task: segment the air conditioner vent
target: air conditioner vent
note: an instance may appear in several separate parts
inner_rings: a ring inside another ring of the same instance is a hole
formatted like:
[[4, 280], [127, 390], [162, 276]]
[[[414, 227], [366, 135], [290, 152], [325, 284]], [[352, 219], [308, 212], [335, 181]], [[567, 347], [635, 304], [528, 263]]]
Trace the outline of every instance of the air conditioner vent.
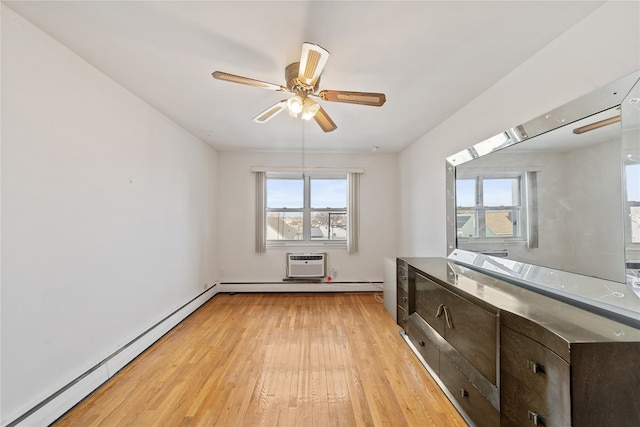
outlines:
[[326, 253], [287, 253], [287, 278], [321, 278], [326, 276]]

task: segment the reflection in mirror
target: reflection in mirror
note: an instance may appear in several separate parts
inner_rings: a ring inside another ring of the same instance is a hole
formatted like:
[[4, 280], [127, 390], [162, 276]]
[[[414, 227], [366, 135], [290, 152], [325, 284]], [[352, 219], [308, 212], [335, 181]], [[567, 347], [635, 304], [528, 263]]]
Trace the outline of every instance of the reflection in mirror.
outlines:
[[627, 284], [640, 295], [640, 83], [637, 83], [621, 105], [622, 131], [622, 162], [624, 166], [623, 175], [624, 225], [625, 229], [626, 277]]
[[640, 72], [636, 72], [595, 92], [461, 152], [447, 159], [448, 245], [451, 258], [497, 275], [509, 277], [538, 289], [543, 288], [566, 299], [598, 307], [607, 312], [613, 311], [640, 321], [640, 155]]
[[[620, 282], [624, 282], [624, 241], [620, 159], [621, 142], [619, 122], [583, 133], [574, 134], [573, 130], [620, 114], [616, 107], [553, 131], [527, 140], [460, 165], [456, 170], [456, 212], [458, 223], [458, 248], [489, 254], [499, 252], [515, 260]], [[533, 236], [527, 218], [537, 218], [537, 236]], [[539, 244], [531, 244], [529, 237], [536, 240]], [[472, 184], [474, 192], [470, 194]], [[468, 222], [461, 224], [468, 217]]]

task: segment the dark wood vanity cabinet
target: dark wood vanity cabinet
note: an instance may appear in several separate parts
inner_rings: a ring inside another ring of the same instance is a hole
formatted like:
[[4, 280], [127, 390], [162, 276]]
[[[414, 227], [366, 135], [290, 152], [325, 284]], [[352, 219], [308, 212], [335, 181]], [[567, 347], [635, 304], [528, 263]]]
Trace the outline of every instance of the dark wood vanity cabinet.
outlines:
[[640, 426], [640, 330], [500, 280], [442, 258], [398, 258], [398, 303], [400, 308], [400, 291], [409, 298], [401, 303], [408, 316], [406, 321], [398, 315], [398, 324], [402, 325], [405, 338], [467, 420], [478, 426], [602, 426]]
[[483, 306], [472, 302], [450, 291], [424, 273], [416, 271], [413, 267], [408, 266], [410, 302], [409, 321], [405, 330], [408, 339], [419, 354], [444, 385], [471, 420], [480, 427], [495, 427], [499, 425], [497, 375], [498, 348], [497, 343], [498, 322], [497, 311], [488, 306]]

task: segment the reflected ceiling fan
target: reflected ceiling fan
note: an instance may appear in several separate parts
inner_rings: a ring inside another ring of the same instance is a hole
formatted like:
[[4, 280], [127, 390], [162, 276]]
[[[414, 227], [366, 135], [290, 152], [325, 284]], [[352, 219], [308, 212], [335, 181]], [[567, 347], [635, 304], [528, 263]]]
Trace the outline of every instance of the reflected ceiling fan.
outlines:
[[310, 98], [315, 97], [325, 101], [349, 103], [372, 106], [382, 106], [386, 100], [384, 93], [357, 92], [333, 90], [324, 90], [318, 91], [320, 76], [329, 57], [329, 52], [314, 43], [303, 43], [300, 62], [296, 62], [288, 65], [285, 70], [286, 86], [278, 85], [262, 81], [218, 71], [213, 72], [212, 76], [216, 79], [259, 87], [273, 91], [291, 93], [293, 97], [278, 102], [253, 118], [254, 122], [265, 123], [282, 111], [286, 109], [291, 116], [309, 120], [313, 117], [323, 131], [328, 132], [335, 130], [337, 126], [322, 107]]

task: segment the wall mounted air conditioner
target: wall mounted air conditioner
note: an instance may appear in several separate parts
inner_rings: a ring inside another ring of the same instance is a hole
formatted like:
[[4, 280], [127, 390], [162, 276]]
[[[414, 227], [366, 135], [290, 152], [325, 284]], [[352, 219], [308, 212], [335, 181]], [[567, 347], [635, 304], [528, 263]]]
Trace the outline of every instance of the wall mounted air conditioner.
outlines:
[[326, 253], [287, 253], [287, 278], [323, 278], [326, 274]]

